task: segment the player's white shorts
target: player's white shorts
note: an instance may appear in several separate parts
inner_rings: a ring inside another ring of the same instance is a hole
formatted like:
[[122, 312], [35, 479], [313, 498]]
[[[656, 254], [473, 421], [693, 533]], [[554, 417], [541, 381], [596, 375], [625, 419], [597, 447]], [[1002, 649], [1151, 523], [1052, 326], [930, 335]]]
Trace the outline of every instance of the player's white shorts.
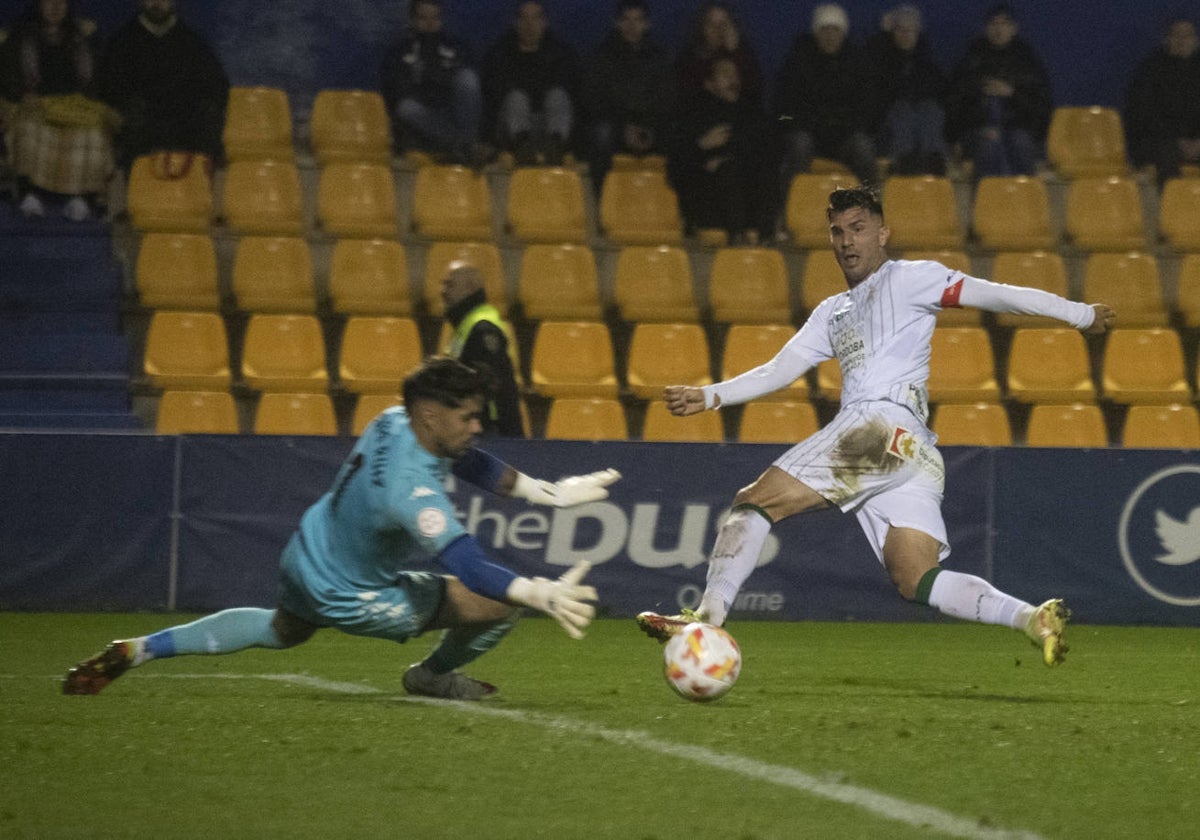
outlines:
[[846, 512], [854, 511], [877, 557], [882, 561], [883, 544], [890, 526], [911, 528], [928, 534], [940, 542], [939, 562], [950, 554], [941, 507], [944, 488], [944, 463], [934, 444], [937, 437], [909, 410], [892, 402], [874, 401], [844, 407], [829, 425], [791, 448], [773, 463]]

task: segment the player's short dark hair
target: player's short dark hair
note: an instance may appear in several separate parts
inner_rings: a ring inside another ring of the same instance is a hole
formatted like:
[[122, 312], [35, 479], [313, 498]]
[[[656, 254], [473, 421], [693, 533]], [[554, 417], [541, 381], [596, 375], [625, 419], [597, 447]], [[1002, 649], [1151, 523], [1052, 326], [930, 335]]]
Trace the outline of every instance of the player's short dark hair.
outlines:
[[487, 384], [482, 375], [473, 368], [453, 358], [446, 356], [430, 356], [402, 382], [402, 394], [405, 405], [412, 406], [420, 400], [432, 400], [448, 407], [459, 407], [465, 400], [475, 397], [483, 398], [487, 392]]
[[831, 220], [833, 216], [854, 208], [861, 208], [883, 220], [884, 214], [882, 203], [877, 190], [869, 186], [861, 185], [856, 187], [846, 188], [837, 188], [830, 193], [827, 211], [827, 218]]

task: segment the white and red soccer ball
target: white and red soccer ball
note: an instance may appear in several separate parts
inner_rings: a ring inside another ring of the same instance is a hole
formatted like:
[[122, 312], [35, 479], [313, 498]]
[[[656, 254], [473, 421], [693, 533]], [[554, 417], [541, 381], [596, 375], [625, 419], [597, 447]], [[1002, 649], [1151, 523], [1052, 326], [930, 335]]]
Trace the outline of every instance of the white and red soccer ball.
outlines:
[[694, 622], [684, 627], [681, 632], [671, 637], [664, 646], [664, 675], [671, 688], [684, 699], [696, 702], [709, 702], [722, 697], [733, 687], [740, 673], [742, 659], [738, 644], [726, 630], [709, 624]]

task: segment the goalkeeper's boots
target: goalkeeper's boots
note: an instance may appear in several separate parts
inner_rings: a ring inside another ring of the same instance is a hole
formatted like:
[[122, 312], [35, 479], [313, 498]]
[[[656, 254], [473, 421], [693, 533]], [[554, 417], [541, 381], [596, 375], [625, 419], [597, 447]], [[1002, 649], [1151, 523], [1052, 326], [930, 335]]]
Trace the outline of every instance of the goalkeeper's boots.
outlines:
[[701, 616], [693, 610], [684, 607], [678, 615], [663, 615], [650, 611], [646, 611], [637, 615], [636, 620], [639, 627], [645, 634], [654, 639], [663, 642], [680, 633], [688, 624], [704, 620]]
[[442, 674], [435, 673], [421, 662], [409, 667], [402, 678], [403, 686], [409, 694], [445, 699], [477, 701], [498, 691], [497, 687], [489, 683], [473, 679], [455, 671]]
[[1026, 632], [1035, 646], [1041, 648], [1045, 666], [1053, 666], [1063, 662], [1069, 649], [1064, 639], [1064, 632], [1070, 616], [1070, 612], [1060, 599], [1051, 599], [1037, 607], [1026, 628]]
[[103, 651], [79, 663], [68, 671], [62, 687], [63, 693], [67, 695], [94, 695], [99, 693], [110, 683], [126, 672], [133, 665], [134, 647], [130, 641], [113, 641]]

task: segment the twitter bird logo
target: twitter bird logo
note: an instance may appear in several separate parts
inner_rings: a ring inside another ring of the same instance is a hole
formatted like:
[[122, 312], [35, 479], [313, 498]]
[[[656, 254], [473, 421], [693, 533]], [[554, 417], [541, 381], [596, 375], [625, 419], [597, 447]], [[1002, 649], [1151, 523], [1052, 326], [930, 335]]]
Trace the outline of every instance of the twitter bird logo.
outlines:
[[1162, 564], [1173, 566], [1183, 566], [1200, 560], [1200, 507], [1195, 507], [1188, 516], [1186, 522], [1173, 519], [1170, 515], [1161, 510], [1155, 511], [1156, 531], [1162, 547], [1168, 552], [1155, 558]]

